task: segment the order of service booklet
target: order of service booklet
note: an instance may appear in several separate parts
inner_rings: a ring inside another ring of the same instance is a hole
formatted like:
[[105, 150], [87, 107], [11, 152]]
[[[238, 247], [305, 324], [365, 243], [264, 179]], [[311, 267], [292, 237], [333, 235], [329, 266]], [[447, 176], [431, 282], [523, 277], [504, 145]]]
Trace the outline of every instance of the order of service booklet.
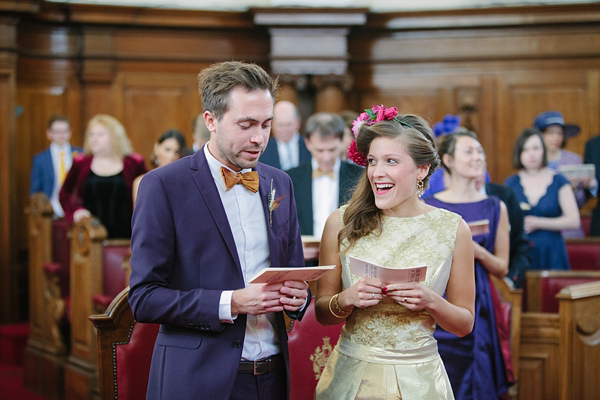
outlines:
[[317, 280], [328, 272], [334, 269], [336, 265], [329, 265], [327, 266], [303, 267], [274, 267], [264, 268], [251, 279], [248, 283], [276, 283], [288, 281], [313, 281]]
[[471, 231], [473, 237], [474, 236], [490, 233], [489, 232], [489, 220], [487, 219], [482, 219], [484, 220], [480, 220], [468, 222], [468, 225]]
[[357, 258], [350, 256], [349, 259], [349, 268], [351, 273], [358, 276], [376, 278], [387, 283], [398, 283], [419, 282], [425, 280], [427, 268], [427, 266], [421, 266], [406, 268], [391, 268], [379, 265]]

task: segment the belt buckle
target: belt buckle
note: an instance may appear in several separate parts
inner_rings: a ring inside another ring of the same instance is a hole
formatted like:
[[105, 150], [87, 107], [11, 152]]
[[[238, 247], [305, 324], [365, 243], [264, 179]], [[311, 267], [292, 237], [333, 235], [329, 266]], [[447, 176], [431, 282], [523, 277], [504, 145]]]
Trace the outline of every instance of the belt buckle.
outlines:
[[257, 370], [258, 360], [254, 360], [253, 363], [253, 375], [259, 375], [259, 372]]
[[261, 375], [266, 373], [267, 367], [267, 363], [269, 363], [272, 361], [270, 357], [264, 359], [258, 360], [254, 360], [253, 363], [253, 374], [256, 375]]

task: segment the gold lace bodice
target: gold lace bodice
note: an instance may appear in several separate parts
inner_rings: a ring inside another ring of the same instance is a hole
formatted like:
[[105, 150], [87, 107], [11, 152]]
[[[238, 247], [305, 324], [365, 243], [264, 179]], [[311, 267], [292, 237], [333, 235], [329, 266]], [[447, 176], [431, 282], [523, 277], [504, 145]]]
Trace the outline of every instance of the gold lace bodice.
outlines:
[[[421, 283], [441, 295], [444, 293], [449, 277], [453, 253], [460, 216], [447, 210], [438, 209], [413, 217], [402, 218], [384, 216], [382, 234], [372, 234], [358, 240], [353, 247], [341, 255], [343, 285], [345, 289], [355, 284], [361, 278], [349, 272], [348, 259], [350, 255], [376, 264], [392, 268], [406, 268], [427, 265], [426, 279]], [[385, 349], [411, 349], [430, 345], [435, 342], [433, 335], [435, 323], [426, 311], [414, 312], [388, 298], [377, 305], [363, 309], [356, 308], [347, 319], [344, 329], [345, 336], [353, 343]], [[344, 206], [340, 210], [340, 218], [343, 222]]]

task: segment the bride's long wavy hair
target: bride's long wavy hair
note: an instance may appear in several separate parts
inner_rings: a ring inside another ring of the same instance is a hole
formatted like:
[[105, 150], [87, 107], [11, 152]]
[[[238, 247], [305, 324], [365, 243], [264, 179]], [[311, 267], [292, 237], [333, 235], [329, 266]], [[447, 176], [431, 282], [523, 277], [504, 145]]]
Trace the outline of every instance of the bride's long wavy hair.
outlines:
[[[358, 152], [367, 157], [372, 141], [378, 138], [383, 137], [396, 139], [405, 146], [405, 149], [417, 166], [430, 165], [428, 175], [423, 179], [424, 189], [428, 188], [430, 176], [440, 163], [432, 130], [424, 119], [414, 114], [405, 114], [395, 117], [404, 123], [393, 120], [379, 122], [372, 125], [365, 124], [361, 125], [356, 140]], [[351, 248], [357, 240], [372, 233], [380, 234], [382, 227], [382, 211], [376, 206], [374, 194], [367, 175], [369, 166], [367, 161], [365, 171], [359, 181], [344, 213], [342, 227], [338, 235], [339, 248], [344, 252]]]

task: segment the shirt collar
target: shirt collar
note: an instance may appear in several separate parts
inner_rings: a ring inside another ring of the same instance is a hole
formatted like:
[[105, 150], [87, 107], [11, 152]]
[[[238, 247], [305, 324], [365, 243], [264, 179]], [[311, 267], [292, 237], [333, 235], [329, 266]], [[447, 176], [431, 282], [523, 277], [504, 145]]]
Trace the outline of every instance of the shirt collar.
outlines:
[[299, 140], [299, 136], [300, 136], [298, 132], [296, 132], [292, 137], [289, 142], [284, 142], [277, 139], [275, 139], [276, 143], [283, 145], [291, 145], [296, 144]]
[[[341, 164], [341, 159], [338, 157], [333, 167], [334, 175], [337, 178], [339, 175], [339, 171]], [[318, 169], [318, 163], [314, 157], [312, 157], [311, 160], [311, 170], [314, 171]]]
[[50, 145], [50, 149], [51, 151], [56, 153], [57, 155], [60, 151], [64, 151], [66, 153], [70, 152], [71, 148], [69, 143], [64, 144], [66, 145], [60, 146], [53, 142]]
[[[219, 188], [225, 190], [226, 188], [225, 184], [221, 175], [220, 168], [223, 167], [233, 171], [233, 170], [221, 162], [213, 156], [209, 150], [208, 141], [203, 148], [204, 153], [212, 175]], [[241, 169], [240, 173], [252, 171], [252, 168]], [[239, 172], [235, 171], [233, 172]]]

